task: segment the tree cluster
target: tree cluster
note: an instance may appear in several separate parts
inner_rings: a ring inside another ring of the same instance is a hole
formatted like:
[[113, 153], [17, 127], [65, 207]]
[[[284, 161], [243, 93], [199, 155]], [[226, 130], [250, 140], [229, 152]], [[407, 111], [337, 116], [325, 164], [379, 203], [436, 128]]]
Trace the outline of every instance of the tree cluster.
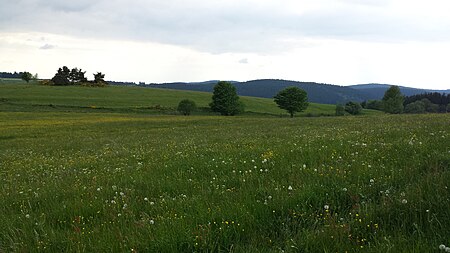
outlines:
[[0, 78], [21, 78], [22, 74], [24, 73], [22, 72], [0, 72]]
[[94, 74], [94, 80], [89, 82], [85, 75], [86, 71], [82, 71], [82, 69], [74, 68], [70, 69], [66, 66], [62, 66], [64, 67], [58, 69], [56, 74], [51, 80], [49, 84], [59, 86], [77, 85], [92, 86], [106, 86], [107, 82], [104, 79], [105, 75], [100, 72]]
[[405, 97], [404, 106], [405, 104], [405, 112], [410, 113], [422, 113], [426, 112], [435, 113], [444, 113], [448, 111], [450, 103], [450, 94], [443, 94], [435, 92], [433, 93], [426, 93]]

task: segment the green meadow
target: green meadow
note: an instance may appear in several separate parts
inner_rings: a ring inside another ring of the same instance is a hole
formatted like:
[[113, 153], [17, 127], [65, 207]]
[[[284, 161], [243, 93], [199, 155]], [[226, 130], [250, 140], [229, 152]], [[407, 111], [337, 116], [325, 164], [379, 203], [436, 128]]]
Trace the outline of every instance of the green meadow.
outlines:
[[[448, 114], [388, 115], [366, 111], [362, 117], [298, 117], [291, 119], [270, 100], [244, 97], [247, 113], [236, 117], [224, 117], [211, 114], [205, 109], [192, 116], [177, 115], [174, 109], [181, 99], [190, 98], [201, 107], [207, 107], [212, 94], [180, 91], [123, 87], [92, 88], [88, 87], [52, 87], [33, 85], [0, 83], [0, 252], [439, 252], [439, 244], [450, 245], [450, 188], [450, 118]], [[334, 105], [313, 105], [303, 114], [334, 114]]]
[[[18, 81], [12, 82], [4, 81], [0, 83], [0, 111], [84, 111], [121, 112], [130, 113], [135, 112], [139, 113], [160, 114], [178, 114], [175, 110], [179, 102], [183, 99], [189, 99], [195, 101], [200, 110], [197, 114], [205, 114], [206, 109], [211, 101], [211, 94], [204, 92], [183, 91], [163, 89], [135, 87], [112, 86], [104, 88], [98, 87], [90, 87], [70, 86], [66, 87], [58, 86], [42, 86]], [[245, 110], [247, 114], [274, 115], [272, 116], [289, 115], [283, 110], [279, 109], [272, 99], [259, 98], [253, 97], [240, 97], [245, 105]], [[335, 105], [328, 105], [311, 103], [307, 110], [298, 115], [307, 115], [316, 116], [321, 114], [326, 115], [334, 115], [335, 111]], [[372, 114], [377, 112], [367, 110], [366, 114]]]

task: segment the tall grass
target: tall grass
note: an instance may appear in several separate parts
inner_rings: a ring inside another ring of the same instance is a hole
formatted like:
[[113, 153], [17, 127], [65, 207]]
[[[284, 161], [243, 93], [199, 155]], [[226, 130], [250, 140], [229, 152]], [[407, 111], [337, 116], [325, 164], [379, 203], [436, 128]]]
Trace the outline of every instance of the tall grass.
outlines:
[[294, 119], [199, 116], [149, 116], [140, 114], [35, 112], [0, 112], [0, 252], [106, 252], [347, 252], [437, 252], [440, 244], [450, 244], [449, 220], [450, 142], [450, 118], [446, 115], [346, 117], [336, 118], [298, 118]]

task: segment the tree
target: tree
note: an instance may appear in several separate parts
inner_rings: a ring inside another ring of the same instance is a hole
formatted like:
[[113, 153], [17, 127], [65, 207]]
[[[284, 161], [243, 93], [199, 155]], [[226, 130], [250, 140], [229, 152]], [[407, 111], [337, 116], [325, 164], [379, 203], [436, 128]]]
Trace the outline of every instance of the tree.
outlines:
[[212, 111], [221, 113], [221, 115], [230, 116], [235, 115], [242, 112], [244, 107], [243, 103], [239, 102], [239, 97], [237, 94], [236, 89], [231, 83], [224, 81], [219, 81], [214, 88], [212, 99], [213, 101], [209, 104]]
[[421, 113], [425, 113], [425, 106], [423, 102], [421, 101], [415, 101], [415, 102], [407, 104], [404, 109], [405, 114], [406, 113], [417, 114]]
[[94, 82], [97, 83], [102, 83], [106, 82], [104, 80], [105, 74], [100, 73], [102, 72], [97, 72], [97, 74], [93, 74], [94, 76]]
[[285, 110], [290, 114], [291, 118], [295, 117], [294, 116], [295, 112], [301, 112], [305, 110], [308, 106], [307, 97], [307, 93], [303, 90], [297, 87], [293, 86], [292, 87], [288, 87], [278, 93], [274, 98], [275, 103], [277, 103], [278, 107]]
[[383, 99], [382, 98], [383, 104], [383, 110], [387, 113], [394, 114], [398, 114], [402, 113], [404, 108], [403, 104], [404, 98], [400, 91], [399, 87], [397, 86], [391, 86], [385, 93]]
[[68, 78], [72, 84], [74, 84], [80, 82], [87, 82], [87, 78], [85, 76], [86, 71], [82, 71], [82, 69], [74, 68], [70, 71]]
[[21, 75], [21, 79], [27, 82], [28, 83], [33, 77], [33, 75], [29, 72], [23, 72]]
[[449, 103], [446, 108], [447, 112], [449, 112], [450, 114], [450, 103]]
[[71, 72], [68, 67], [64, 66], [63, 67], [58, 69], [57, 73], [55, 75], [51, 80], [52, 81], [54, 85], [60, 86], [64, 86], [72, 84], [71, 83], [69, 79], [70, 72]]
[[342, 104], [338, 104], [336, 105], [335, 114], [337, 116], [344, 116], [345, 114], [345, 108]]
[[353, 115], [357, 115], [361, 113], [362, 112], [362, 108], [360, 104], [357, 102], [353, 102], [349, 101], [351, 102], [346, 103], [345, 107], [345, 111]]
[[196, 109], [196, 105], [194, 101], [187, 99], [183, 99], [185, 100], [180, 101], [178, 105], [177, 110], [178, 111], [184, 115], [187, 116], [191, 114], [191, 112], [195, 111]]

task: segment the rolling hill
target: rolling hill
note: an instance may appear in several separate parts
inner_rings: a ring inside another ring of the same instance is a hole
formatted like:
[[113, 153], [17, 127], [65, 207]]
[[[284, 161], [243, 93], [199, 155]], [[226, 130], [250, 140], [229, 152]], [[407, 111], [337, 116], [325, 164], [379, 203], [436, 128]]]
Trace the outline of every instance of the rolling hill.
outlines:
[[[199, 113], [208, 113], [208, 107], [211, 100], [211, 93], [190, 91], [185, 91], [162, 89], [151, 89], [139, 87], [110, 86], [105, 88], [72, 86], [44, 86], [33, 84], [26, 84], [18, 81], [10, 83], [0, 83], [0, 111], [84, 111], [131, 112], [162, 114], [172, 114], [176, 113], [176, 108], [180, 100], [185, 99], [190, 99], [196, 102], [197, 106], [201, 109]], [[241, 98], [245, 105], [245, 113], [256, 114], [280, 115], [287, 113], [283, 110], [279, 109], [272, 99], [242, 96]], [[315, 103], [310, 103], [308, 109], [299, 115], [334, 115], [335, 111], [335, 106]], [[366, 113], [371, 113], [371, 111], [366, 111]]]
[[[390, 85], [380, 84], [368, 84], [348, 86], [341, 86], [311, 82], [304, 82], [270, 79], [264, 79], [260, 80], [255, 80], [244, 82], [233, 82], [239, 95], [266, 98], [272, 98], [279, 91], [289, 86], [295, 86], [305, 90], [308, 94], [309, 101], [314, 103], [329, 104], [344, 103], [348, 101], [356, 101], [361, 102], [365, 100], [376, 99], [381, 99]], [[217, 81], [206, 81], [208, 82], [190, 83], [182, 83], [184, 82], [144, 85], [145, 87], [158, 88], [212, 92], [213, 88]], [[407, 96], [429, 92], [450, 93], [450, 90], [443, 90], [445, 91], [418, 89], [405, 87], [400, 87], [403, 94]]]

